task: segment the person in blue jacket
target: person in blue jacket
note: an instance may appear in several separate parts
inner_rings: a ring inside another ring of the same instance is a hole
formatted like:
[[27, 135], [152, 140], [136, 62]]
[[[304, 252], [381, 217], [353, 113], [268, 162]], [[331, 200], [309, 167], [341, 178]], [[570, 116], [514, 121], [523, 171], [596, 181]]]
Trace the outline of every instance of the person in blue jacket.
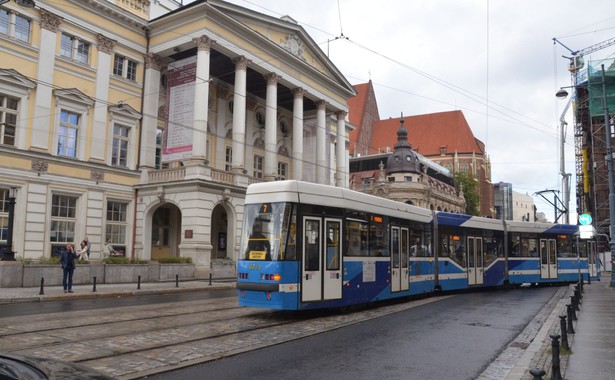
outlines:
[[67, 244], [65, 248], [63, 248], [61, 252], [60, 263], [63, 269], [63, 285], [64, 293], [73, 293], [72, 288], [73, 274], [76, 266], [77, 254], [73, 248], [72, 244]]

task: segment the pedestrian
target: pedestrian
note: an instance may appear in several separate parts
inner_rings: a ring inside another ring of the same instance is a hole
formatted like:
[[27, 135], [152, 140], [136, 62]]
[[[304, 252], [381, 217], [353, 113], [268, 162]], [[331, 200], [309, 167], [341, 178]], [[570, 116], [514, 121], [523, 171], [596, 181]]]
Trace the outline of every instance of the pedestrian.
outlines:
[[106, 243], [103, 248], [103, 254], [104, 258], [107, 258], [111, 256], [115, 256], [116, 254], [114, 248], [111, 243], [111, 238], [108, 238]]
[[86, 252], [87, 258], [89, 261], [90, 254], [91, 242], [90, 244], [89, 239], [86, 235], [83, 241], [84, 242], [86, 243]]
[[73, 274], [76, 266], [75, 262], [77, 255], [74, 249], [72, 244], [68, 243], [65, 248], [63, 248], [61, 252], [60, 263], [62, 267], [63, 271], [63, 285], [64, 293], [73, 293], [72, 288]]
[[80, 248], [77, 252], [78, 255], [80, 260], [88, 261], [89, 257], [87, 254], [87, 243], [85, 240], [81, 242], [80, 247]]

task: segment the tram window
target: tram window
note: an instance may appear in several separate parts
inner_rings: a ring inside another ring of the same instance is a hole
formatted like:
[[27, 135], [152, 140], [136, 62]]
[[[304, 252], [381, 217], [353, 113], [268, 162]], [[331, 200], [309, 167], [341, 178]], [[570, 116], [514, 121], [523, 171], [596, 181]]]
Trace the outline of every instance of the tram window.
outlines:
[[516, 233], [512, 233], [512, 242], [511, 257], [538, 257], [537, 240], [536, 235], [527, 235]]
[[277, 261], [283, 259], [281, 251], [284, 247], [284, 241], [286, 241], [286, 230], [290, 224], [289, 219], [292, 213], [291, 209], [292, 205], [287, 203], [280, 202], [278, 203], [248, 204], [244, 209], [244, 222], [242, 234], [242, 260]]
[[287, 207], [285, 211], [284, 217], [284, 221], [283, 225], [289, 228], [282, 228], [280, 243], [280, 254], [281, 260], [290, 261], [297, 260], [296, 253], [296, 204], [291, 207]]
[[340, 223], [336, 222], [328, 221], [327, 224], [326, 258], [326, 270], [339, 270], [340, 268]]
[[387, 223], [382, 222], [378, 223], [374, 222], [370, 224], [369, 243], [370, 248], [369, 253], [370, 256], [380, 257], [389, 256], [388, 243]]
[[427, 234], [422, 231], [415, 230], [411, 230], [410, 233], [411, 236], [410, 239], [412, 245], [410, 249], [410, 257], [427, 257], [431, 256], [431, 251], [428, 245], [430, 239]]
[[[587, 242], [582, 240], [578, 242], [578, 248], [580, 257], [587, 257], [587, 250], [589, 244], [590, 246], [591, 241], [589, 241]], [[575, 248], [574, 252], [576, 252], [576, 247]], [[574, 243], [575, 247], [576, 245], [576, 243]]]
[[564, 235], [565, 236], [558, 236], [557, 241], [557, 253], [558, 257], [567, 258], [573, 257], [577, 257], [577, 253], [573, 243], [572, 237]]
[[368, 256], [368, 224], [364, 222], [357, 221], [351, 220], [347, 220], [346, 225], [346, 233], [347, 249], [346, 256]]
[[503, 251], [502, 247], [501, 240], [494, 237], [489, 238], [484, 238], [484, 250], [485, 248], [484, 257], [484, 266], [488, 266], [493, 262], [499, 257], [503, 257]]
[[463, 244], [464, 236], [456, 235], [442, 234], [440, 241], [440, 256], [444, 257], [448, 257], [463, 266], [465, 265], [465, 249]]
[[305, 234], [304, 233], [305, 255], [305, 271], [316, 271], [320, 269], [319, 257], [320, 249], [320, 221], [316, 220], [307, 220], [304, 226]]

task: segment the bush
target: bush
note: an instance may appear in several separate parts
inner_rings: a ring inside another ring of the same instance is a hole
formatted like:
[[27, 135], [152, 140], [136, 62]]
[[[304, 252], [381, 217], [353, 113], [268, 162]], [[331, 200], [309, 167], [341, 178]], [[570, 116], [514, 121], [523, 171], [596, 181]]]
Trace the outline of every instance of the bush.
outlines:
[[175, 263], [180, 264], [191, 264], [192, 262], [192, 258], [190, 257], [162, 257], [164, 258], [159, 258], [154, 261], [158, 261], [161, 264], [171, 264]]
[[148, 261], [134, 258], [120, 257], [110, 257], [103, 259], [103, 263], [106, 264], [148, 264]]
[[37, 259], [29, 259], [22, 258], [18, 260], [21, 261], [23, 265], [59, 265], [60, 261], [60, 257], [59, 256], [55, 256], [53, 257], [41, 257]]

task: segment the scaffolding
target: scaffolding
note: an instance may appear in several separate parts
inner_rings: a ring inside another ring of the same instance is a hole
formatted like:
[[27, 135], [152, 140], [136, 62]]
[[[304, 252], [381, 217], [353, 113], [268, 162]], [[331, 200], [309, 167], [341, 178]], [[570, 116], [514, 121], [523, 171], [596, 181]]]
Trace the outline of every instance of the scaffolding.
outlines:
[[[615, 113], [615, 59], [611, 58], [603, 60], [590, 61], [585, 70], [576, 73], [575, 83], [576, 97], [574, 105], [575, 166], [576, 171], [577, 211], [579, 215], [585, 213], [592, 214], [598, 234], [609, 235], [610, 220], [609, 215], [609, 194], [608, 171], [606, 156], [607, 151], [606, 128], [610, 128], [611, 144], [614, 144], [614, 134], [612, 122], [605, 123], [604, 101], [609, 109], [609, 121]], [[607, 241], [599, 241], [599, 251], [609, 251], [609, 246]], [[603, 64], [605, 72], [606, 93], [603, 88], [602, 69]]]

